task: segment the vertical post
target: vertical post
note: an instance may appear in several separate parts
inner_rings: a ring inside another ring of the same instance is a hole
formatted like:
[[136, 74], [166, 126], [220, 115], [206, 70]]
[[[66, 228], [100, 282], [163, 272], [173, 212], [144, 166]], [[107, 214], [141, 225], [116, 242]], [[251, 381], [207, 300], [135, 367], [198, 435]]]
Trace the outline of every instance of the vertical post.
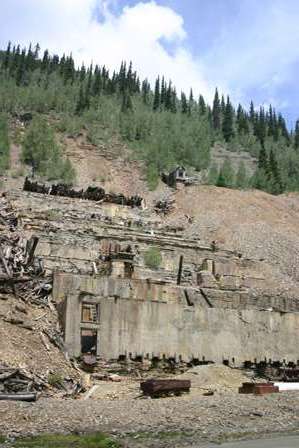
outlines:
[[184, 257], [183, 255], [180, 256], [179, 267], [177, 279], [177, 285], [180, 285], [181, 283], [182, 272]]

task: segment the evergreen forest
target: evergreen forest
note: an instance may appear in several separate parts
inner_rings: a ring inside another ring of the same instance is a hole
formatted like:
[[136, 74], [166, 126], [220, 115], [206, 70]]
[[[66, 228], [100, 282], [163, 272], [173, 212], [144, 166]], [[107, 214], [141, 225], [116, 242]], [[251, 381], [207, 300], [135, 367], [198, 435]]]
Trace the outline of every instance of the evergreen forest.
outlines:
[[[121, 62], [119, 70], [112, 73], [104, 66], [94, 65], [77, 67], [71, 55], [51, 55], [47, 50], [41, 52], [39, 44], [25, 48], [10, 43], [0, 53], [0, 175], [9, 167], [9, 127], [12, 117], [29, 112], [33, 117], [21, 142], [23, 162], [49, 180], [59, 179], [71, 184], [75, 180], [75, 171], [55, 137], [57, 132], [76, 137], [85, 128], [89, 142], [94, 144], [107, 143], [115, 135], [127, 143], [134, 156], [145, 162], [147, 180], [150, 188], [155, 189], [161, 172], [180, 164], [201, 173], [204, 182], [224, 187], [239, 188], [257, 188], [273, 194], [299, 190], [299, 119], [294, 130], [288, 129], [284, 117], [270, 105], [268, 109], [257, 107], [251, 102], [248, 109], [240, 105], [233, 105], [229, 96], [223, 97], [216, 88], [213, 104], [208, 104], [202, 95], [196, 98], [192, 92], [177, 92], [171, 81], [160, 75], [152, 87], [147, 79], [141, 80], [131, 63]], [[220, 167], [211, 162], [211, 150], [216, 143], [220, 144], [230, 152], [246, 151], [258, 161], [255, 173], [248, 173], [245, 163], [241, 163], [236, 171], [232, 166], [228, 157]]]

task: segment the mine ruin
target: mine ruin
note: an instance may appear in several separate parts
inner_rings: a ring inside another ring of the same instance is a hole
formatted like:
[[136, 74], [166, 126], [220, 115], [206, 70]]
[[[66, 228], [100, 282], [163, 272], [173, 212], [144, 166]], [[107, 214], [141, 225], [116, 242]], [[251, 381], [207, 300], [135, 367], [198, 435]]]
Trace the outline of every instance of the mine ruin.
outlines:
[[168, 227], [141, 206], [142, 198], [124, 198], [121, 202], [100, 192], [100, 199], [81, 193], [77, 195], [61, 186], [50, 190], [26, 179], [24, 191], [11, 191], [2, 198], [2, 206], [7, 218], [5, 235], [1, 236], [1, 268], [0, 287], [26, 300], [43, 301], [52, 292], [52, 301], [58, 311], [62, 334], [58, 342], [71, 358], [88, 355], [107, 360], [128, 359], [171, 360], [198, 364], [210, 362], [241, 366], [247, 363], [274, 362], [297, 364], [297, 340], [293, 337], [299, 324], [299, 306], [297, 300], [279, 295], [267, 285], [262, 263], [245, 258], [241, 254], [219, 246], [214, 240], [208, 245], [202, 244], [200, 238], [185, 238], [178, 227]]

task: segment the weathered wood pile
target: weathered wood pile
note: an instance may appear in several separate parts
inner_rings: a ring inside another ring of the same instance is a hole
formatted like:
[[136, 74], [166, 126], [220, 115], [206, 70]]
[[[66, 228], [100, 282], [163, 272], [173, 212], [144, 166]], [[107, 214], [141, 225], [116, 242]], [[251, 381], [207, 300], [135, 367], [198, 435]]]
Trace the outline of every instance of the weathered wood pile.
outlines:
[[35, 392], [40, 391], [46, 387], [47, 383], [45, 380], [22, 369], [9, 367], [0, 365], [0, 393], [12, 393]]
[[171, 199], [167, 199], [163, 200], [160, 200], [155, 203], [154, 209], [156, 213], [166, 215], [173, 211], [175, 207], [175, 200]]
[[111, 203], [133, 207], [141, 207], [142, 203], [142, 197], [135, 195], [136, 196], [127, 197], [122, 194], [106, 193], [104, 189], [100, 187], [94, 187], [90, 186], [85, 190], [73, 190], [70, 186], [63, 184], [57, 184], [49, 186], [32, 181], [26, 177], [23, 189], [25, 191], [48, 195], [74, 198], [94, 201], [99, 202], [104, 202]]
[[3, 235], [0, 236], [0, 292], [5, 293], [13, 293], [24, 300], [40, 304], [47, 304], [48, 296], [52, 289], [51, 282], [45, 275], [42, 260], [34, 256], [34, 254], [38, 241], [38, 237], [33, 237], [28, 241], [17, 234]]
[[4, 194], [1, 198], [0, 203], [0, 231], [8, 229], [8, 230], [13, 231], [15, 230], [18, 224], [18, 220], [15, 214], [11, 205], [6, 199], [5, 195]]
[[51, 283], [45, 276], [44, 268], [41, 260], [34, 255], [38, 242], [38, 238], [34, 236], [28, 240], [23, 237], [21, 233], [17, 231], [18, 220], [11, 206], [3, 196], [0, 201], [0, 224], [1, 228], [0, 241], [0, 293], [12, 293], [26, 301], [30, 301], [40, 304], [47, 304], [48, 295], [52, 288]]

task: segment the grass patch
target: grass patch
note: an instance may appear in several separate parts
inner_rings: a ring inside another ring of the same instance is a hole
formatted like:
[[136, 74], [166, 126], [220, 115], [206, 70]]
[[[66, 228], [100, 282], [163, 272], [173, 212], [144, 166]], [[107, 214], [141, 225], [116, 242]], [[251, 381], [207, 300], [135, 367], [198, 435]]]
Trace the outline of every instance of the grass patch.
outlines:
[[58, 372], [56, 372], [48, 375], [48, 383], [52, 386], [54, 387], [61, 388], [63, 387], [64, 379], [63, 375]]
[[0, 436], [0, 444], [5, 443], [6, 439], [6, 437], [1, 435]]
[[47, 434], [31, 438], [26, 438], [17, 440], [13, 445], [13, 448], [119, 448], [120, 445], [109, 437], [101, 433], [94, 433], [96, 434], [76, 435], [47, 435]]
[[131, 433], [131, 437], [137, 440], [143, 440], [141, 439], [148, 440], [161, 440], [159, 441], [168, 440], [173, 440], [182, 438], [186, 438], [194, 436], [194, 432], [190, 433], [181, 431], [160, 431], [158, 432], [139, 432], [132, 434]]
[[161, 264], [162, 260], [161, 252], [160, 252], [159, 248], [155, 247], [150, 247], [144, 255], [144, 261], [146, 266], [152, 269], [158, 269]]

